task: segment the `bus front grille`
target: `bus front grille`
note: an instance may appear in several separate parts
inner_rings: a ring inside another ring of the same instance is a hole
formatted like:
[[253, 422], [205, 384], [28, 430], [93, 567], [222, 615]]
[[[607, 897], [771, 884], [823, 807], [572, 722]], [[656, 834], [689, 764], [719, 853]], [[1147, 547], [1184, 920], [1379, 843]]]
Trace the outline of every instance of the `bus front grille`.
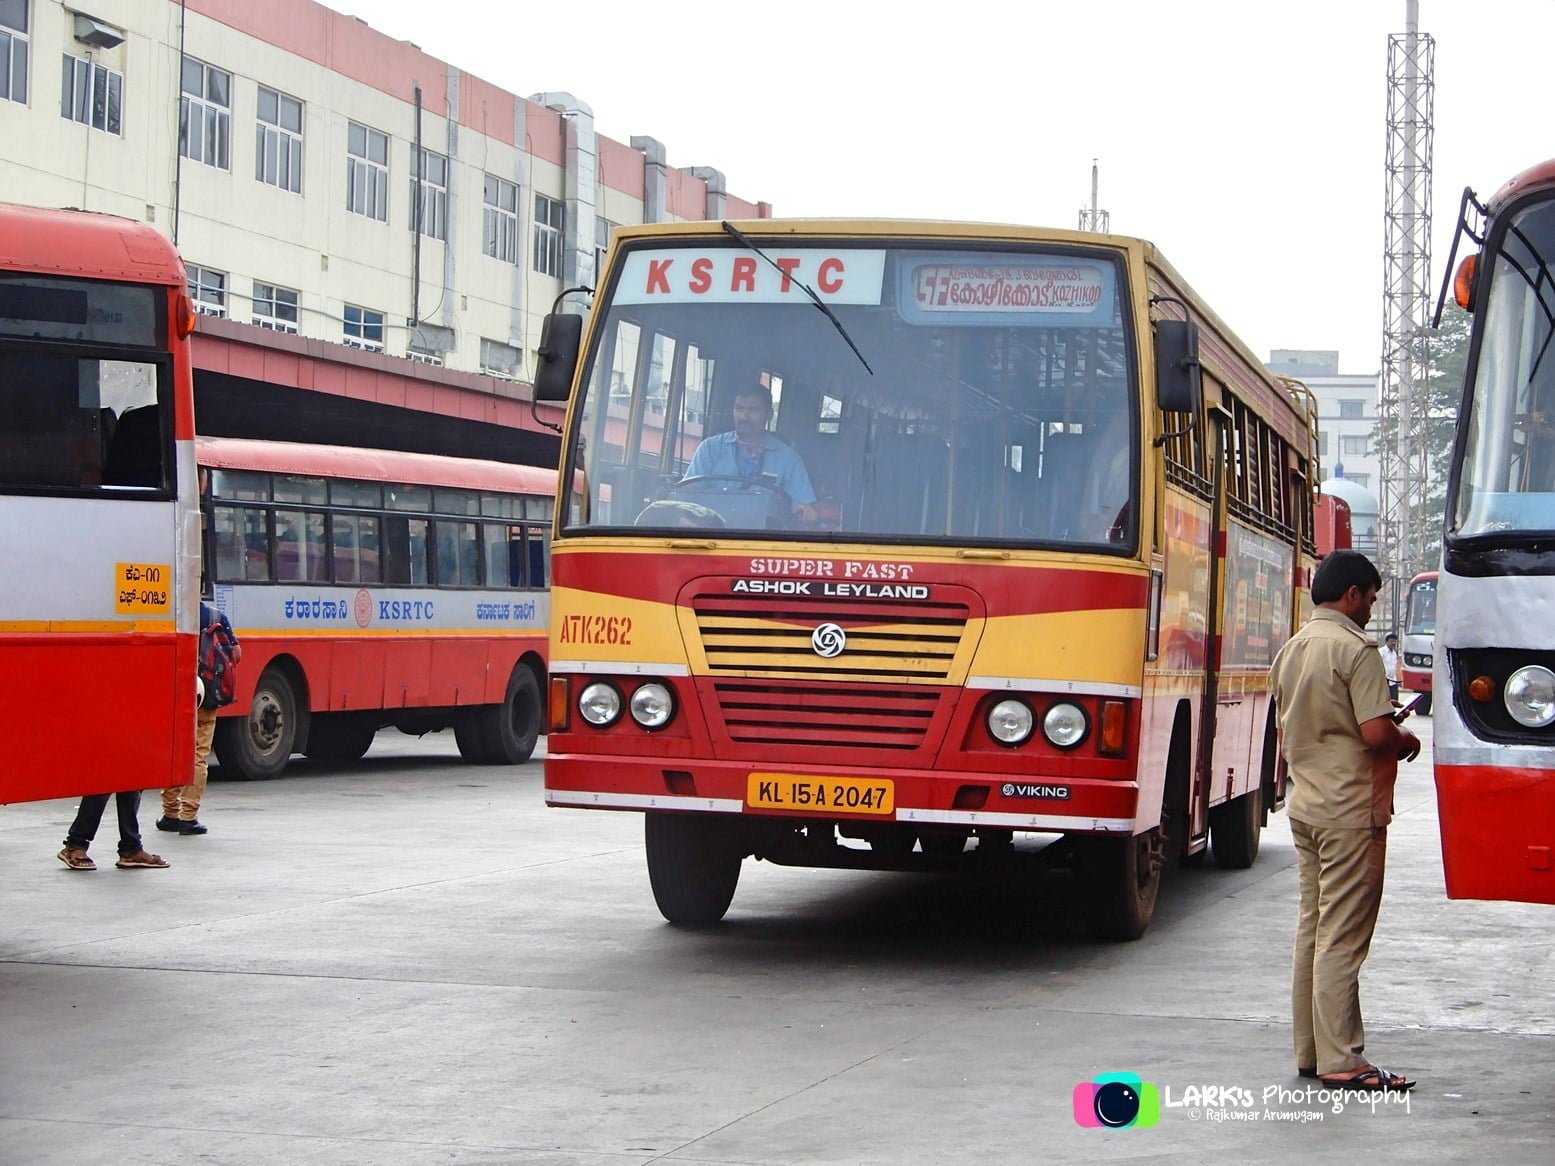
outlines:
[[913, 750], [922, 746], [939, 705], [940, 692], [926, 687], [847, 685], [810, 686], [799, 683], [714, 681], [717, 709], [730, 740], [741, 744]]

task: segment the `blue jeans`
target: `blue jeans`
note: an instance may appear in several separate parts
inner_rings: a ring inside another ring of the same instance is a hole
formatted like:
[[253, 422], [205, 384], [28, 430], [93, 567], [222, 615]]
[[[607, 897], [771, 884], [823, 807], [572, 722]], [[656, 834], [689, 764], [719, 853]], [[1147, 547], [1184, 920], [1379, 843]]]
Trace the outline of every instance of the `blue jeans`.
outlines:
[[64, 845], [70, 849], [87, 850], [94, 838], [110, 797], [115, 798], [119, 830], [118, 854], [122, 857], [140, 852], [143, 847], [138, 825], [138, 811], [140, 800], [140, 790], [109, 794], [89, 795], [82, 798], [76, 817], [69, 829]]

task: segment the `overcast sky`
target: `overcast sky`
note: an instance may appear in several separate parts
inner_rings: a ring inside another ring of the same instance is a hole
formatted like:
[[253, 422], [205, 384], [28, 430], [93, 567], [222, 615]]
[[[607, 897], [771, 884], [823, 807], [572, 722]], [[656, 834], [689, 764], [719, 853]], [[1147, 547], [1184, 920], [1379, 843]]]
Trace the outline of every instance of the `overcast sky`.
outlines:
[[[1180, 0], [960, 1], [942, 6], [784, 0], [749, 7], [674, 0], [592, 0], [586, 5], [503, 4], [482, 0], [325, 0], [385, 32], [521, 95], [564, 89], [593, 107], [598, 131], [621, 142], [641, 133], [665, 143], [671, 165], [709, 165], [725, 173], [730, 194], [773, 204], [777, 216], [926, 217], [1072, 227], [1089, 196], [1091, 159], [1101, 162], [1100, 202], [1115, 232], [1150, 238], [1261, 359], [1273, 348], [1338, 349], [1342, 373], [1376, 372], [1381, 352], [1388, 36], [1405, 31], [1405, 0]], [[1486, 197], [1516, 172], [1555, 153], [1555, 133], [1540, 132], [1555, 25], [1555, 0], [1420, 0], [1420, 28], [1436, 39], [1433, 279], [1440, 281], [1464, 185]]]

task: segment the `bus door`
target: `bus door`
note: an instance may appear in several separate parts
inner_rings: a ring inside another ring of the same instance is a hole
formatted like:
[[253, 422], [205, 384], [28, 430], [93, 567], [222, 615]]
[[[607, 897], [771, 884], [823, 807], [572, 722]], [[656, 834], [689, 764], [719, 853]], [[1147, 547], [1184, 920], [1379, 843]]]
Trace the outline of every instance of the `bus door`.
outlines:
[[[1225, 561], [1229, 485], [1235, 453], [1232, 420], [1223, 401], [1210, 402], [1206, 391], [1209, 453], [1214, 494], [1211, 505], [1210, 567], [1206, 599], [1206, 624], [1205, 665], [1190, 810], [1190, 841], [1195, 844], [1207, 836], [1209, 825], [1208, 814], [1215, 776], [1227, 768], [1224, 745], [1217, 748], [1218, 713], [1223, 698], [1220, 676], [1224, 628]], [[1233, 766], [1245, 762], [1245, 757], [1229, 761]], [[1232, 696], [1224, 698], [1236, 702], [1241, 698]]]

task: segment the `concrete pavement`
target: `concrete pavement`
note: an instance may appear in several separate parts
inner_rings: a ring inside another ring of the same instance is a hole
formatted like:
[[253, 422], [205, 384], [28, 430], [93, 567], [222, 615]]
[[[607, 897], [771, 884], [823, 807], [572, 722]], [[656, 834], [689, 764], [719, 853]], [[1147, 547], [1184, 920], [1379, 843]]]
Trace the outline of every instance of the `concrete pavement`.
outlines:
[[[1546, 1162], [1555, 1128], [1555, 962], [1549, 909], [1444, 899], [1428, 764], [1404, 767], [1383, 916], [1363, 984], [1371, 1055], [1422, 1080], [1408, 1105], [1330, 1107], [1298, 1090], [1288, 1047], [1287, 966], [1296, 886], [1288, 827], [1275, 817], [1251, 871], [1185, 870], [1167, 892], [1153, 930], [1137, 944], [1095, 945], [1085, 938], [1063, 873], [1039, 883], [779, 869], [748, 862], [726, 925], [704, 934], [664, 926], [646, 885], [638, 816], [545, 809], [537, 763], [513, 771], [463, 766], [445, 734], [418, 741], [387, 732], [359, 768], [302, 764], [276, 783], [212, 783], [204, 839], [157, 834], [153, 796], [141, 816], [148, 846], [173, 860], [170, 871], [115, 871], [110, 813], [94, 850], [99, 872], [70, 872], [53, 857], [74, 807], [62, 802], [0, 808], [0, 1164], [130, 1165], [136, 1163], [868, 1163], [1066, 1160], [1465, 1161]], [[1080, 1129], [1072, 1117], [1073, 1086], [1107, 1070], [1136, 1070], [1167, 1102], [1154, 1128]]]

